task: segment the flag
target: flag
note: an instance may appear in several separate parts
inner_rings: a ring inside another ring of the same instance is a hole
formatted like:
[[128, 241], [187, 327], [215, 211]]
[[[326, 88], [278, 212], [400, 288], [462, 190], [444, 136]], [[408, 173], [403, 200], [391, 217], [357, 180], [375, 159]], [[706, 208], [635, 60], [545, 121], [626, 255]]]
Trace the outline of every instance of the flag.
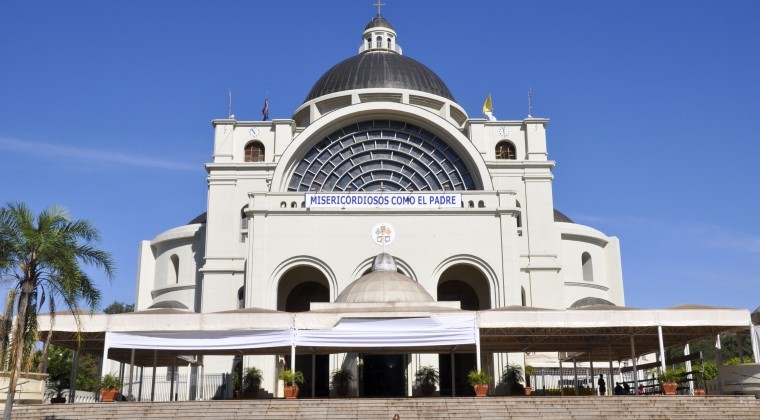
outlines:
[[489, 121], [497, 121], [496, 117], [493, 114], [493, 110], [491, 94], [490, 92], [483, 106], [482, 110], [483, 114], [487, 117]]
[[268, 98], [269, 97], [265, 98], [264, 105], [261, 111], [262, 113], [263, 122], [269, 119], [269, 113]]

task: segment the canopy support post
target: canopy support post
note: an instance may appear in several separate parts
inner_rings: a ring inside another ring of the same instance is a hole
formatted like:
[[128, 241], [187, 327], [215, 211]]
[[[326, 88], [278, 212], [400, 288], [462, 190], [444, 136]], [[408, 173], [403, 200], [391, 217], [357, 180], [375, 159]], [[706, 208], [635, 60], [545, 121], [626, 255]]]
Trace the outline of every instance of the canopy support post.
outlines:
[[172, 361], [171, 379], [170, 384], [170, 390], [169, 401], [175, 401], [174, 395], [175, 379], [176, 375], [177, 377], [176, 362], [176, 358], [173, 358]]
[[666, 365], [665, 354], [664, 343], [663, 339], [662, 326], [660, 325], [659, 324], [657, 328], [658, 332], [659, 345], [660, 353], [661, 369], [663, 373], [666, 372]]
[[135, 353], [135, 349], [133, 348], [130, 353], [130, 365], [129, 376], [128, 397], [128, 401], [132, 401], [133, 399], [133, 381], [134, 369]]
[[137, 402], [141, 401], [143, 385], [144, 371], [144, 366], [140, 366], [140, 375], [138, 391]]
[[153, 368], [152, 372], [151, 389], [151, 397], [150, 401], [153, 402], [155, 401], [155, 389], [156, 377], [157, 355], [157, 350], [154, 350], [153, 355]]
[[[694, 392], [694, 385], [692, 371], [692, 365], [690, 360], [685, 361], [685, 368], [687, 372], [687, 378], [689, 385], [689, 391], [692, 396]], [[684, 355], [690, 355], [690, 347], [688, 341], [684, 347]]]
[[562, 358], [559, 358], [559, 368], [560, 374], [559, 372], [560, 380], [560, 387], [559, 385], [560, 391], [560, 395], [564, 397], [564, 387], [563, 368], [563, 362]]
[[736, 341], [740, 360], [740, 364], [744, 364], [744, 353], [739, 334], [734, 334]]
[[591, 379], [590, 381], [591, 383], [592, 395], [596, 395], [596, 388], [595, 375], [592, 355], [593, 355], [592, 351], [589, 351], [590, 372]]
[[296, 346], [294, 341], [291, 346], [291, 351], [290, 366], [290, 370], [293, 372], [295, 372], [295, 363], [296, 363], [295, 359], [296, 351]]
[[480, 338], [479, 327], [477, 324], [477, 319], [476, 317], [475, 323], [475, 327], [476, 361], [476, 367], [479, 373], [482, 369], [481, 368], [481, 353]]
[[452, 397], [456, 397], [456, 391], [455, 387], [456, 381], [455, 383], [456, 378], [455, 371], [455, 354], [453, 350], [452, 351], [450, 355], [451, 375], [451, 395]]
[[315, 398], [315, 394], [316, 382], [315, 383], [316, 375], [316, 353], [312, 351], [311, 364], [311, 398], [313, 399]]
[[637, 362], [635, 348], [635, 340], [634, 335], [631, 335], [630, 338], [631, 356], [633, 368], [633, 371], [634, 389], [638, 390], [638, 383]]
[[192, 363], [188, 362], [187, 369], [186, 390], [186, 397], [185, 401], [189, 401], [190, 399], [190, 391], [192, 371], [191, 367]]
[[73, 364], [71, 373], [70, 377], [69, 388], [69, 403], [75, 403], [76, 387], [76, 380], [78, 375], [79, 349], [73, 351]]
[[101, 378], [106, 375], [107, 364], [109, 347], [105, 344], [101, 363]]
[[611, 343], [608, 342], [608, 353], [609, 367], [608, 384], [607, 389], [611, 389], [610, 390], [614, 389], [615, 380], [614, 373], [614, 369], [612, 355], [612, 348]]
[[199, 369], [200, 370], [199, 375], [200, 376], [199, 380], [199, 384], [198, 399], [201, 400], [205, 400], [205, 364], [203, 364], [203, 356], [201, 356], [201, 363]]
[[576, 357], [574, 354], [573, 359], [573, 372], [574, 380], [575, 396], [579, 396], [579, 386], [578, 381], [577, 364]]

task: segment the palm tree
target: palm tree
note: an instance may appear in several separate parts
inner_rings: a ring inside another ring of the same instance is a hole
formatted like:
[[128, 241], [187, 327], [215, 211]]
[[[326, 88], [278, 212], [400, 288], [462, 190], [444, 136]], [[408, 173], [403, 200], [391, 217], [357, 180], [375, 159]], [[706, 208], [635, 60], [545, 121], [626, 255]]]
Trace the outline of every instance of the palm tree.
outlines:
[[[75, 310], [81, 302], [93, 312], [100, 302], [100, 292], [91, 279], [83, 270], [83, 265], [89, 265], [102, 269], [110, 281], [115, 268], [110, 254], [92, 245], [100, 241], [99, 231], [87, 220], [71, 220], [66, 209], [59, 206], [53, 206], [43, 210], [36, 218], [24, 203], [10, 203], [4, 208], [0, 208], [0, 279], [16, 291], [16, 319], [11, 336], [10, 351], [10, 380], [3, 419], [10, 419], [15, 390], [24, 359], [24, 350], [29, 345], [30, 335], [37, 331], [36, 318], [38, 308], [42, 308], [47, 300], [52, 315], [55, 311], [55, 301], [61, 302], [73, 312], [78, 326], [80, 321]], [[9, 300], [9, 304], [13, 304], [15, 300]]]

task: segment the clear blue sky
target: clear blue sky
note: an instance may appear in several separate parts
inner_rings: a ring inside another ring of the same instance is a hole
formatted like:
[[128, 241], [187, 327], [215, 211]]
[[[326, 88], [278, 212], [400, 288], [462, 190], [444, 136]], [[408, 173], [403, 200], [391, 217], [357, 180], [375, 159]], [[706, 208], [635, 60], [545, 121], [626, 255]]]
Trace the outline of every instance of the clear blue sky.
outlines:
[[[400, 1], [388, 0], [383, 15], [394, 25], [405, 54], [425, 64], [439, 74], [471, 117], [479, 117], [485, 95], [492, 91], [495, 115], [501, 119], [524, 119], [528, 87], [533, 88], [534, 116], [547, 117], [550, 159], [557, 161], [554, 186], [555, 206], [579, 223], [588, 224], [621, 239], [626, 304], [635, 307], [668, 307], [685, 302], [752, 309], [760, 306], [760, 202], [757, 184], [760, 178], [760, 2], [756, 1]], [[206, 209], [205, 168], [212, 154], [211, 119], [226, 117], [228, 88], [233, 90], [233, 112], [239, 120], [259, 119], [264, 96], [269, 93], [271, 118], [290, 118], [318, 77], [333, 64], [356, 53], [363, 27], [375, 14], [371, 0], [311, 2], [277, 1], [162, 2], [158, 1], [7, 1], [0, 3], [0, 197], [0, 202], [25, 201], [37, 212], [52, 203], [67, 206], [75, 218], [88, 218], [103, 231], [103, 248], [113, 253], [119, 269], [111, 285], [98, 274], [106, 305], [115, 300], [134, 301], [138, 242], [187, 222]]]

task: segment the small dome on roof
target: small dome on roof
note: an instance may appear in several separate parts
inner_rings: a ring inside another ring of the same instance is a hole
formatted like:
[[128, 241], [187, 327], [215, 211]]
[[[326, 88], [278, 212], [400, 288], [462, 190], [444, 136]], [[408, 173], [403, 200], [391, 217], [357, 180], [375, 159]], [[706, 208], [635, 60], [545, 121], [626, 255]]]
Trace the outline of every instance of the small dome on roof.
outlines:
[[147, 309], [177, 309], [190, 310], [187, 306], [180, 302], [173, 300], [163, 301], [157, 302], [148, 307]]
[[579, 308], [597, 305], [601, 305], [616, 306], [615, 304], [607, 300], [601, 298], [593, 297], [587, 297], [580, 299], [573, 303], [569, 308]]
[[379, 14], [374, 18], [366, 25], [365, 30], [365, 31], [372, 28], [380, 27], [387, 28], [393, 30], [394, 30], [393, 26], [385, 19], [380, 15]]
[[373, 262], [372, 271], [356, 280], [346, 287], [336, 299], [336, 303], [381, 303], [404, 302], [434, 302], [432, 296], [419, 284], [409, 277], [397, 272], [395, 262], [392, 256], [386, 253], [382, 253], [377, 256]]

